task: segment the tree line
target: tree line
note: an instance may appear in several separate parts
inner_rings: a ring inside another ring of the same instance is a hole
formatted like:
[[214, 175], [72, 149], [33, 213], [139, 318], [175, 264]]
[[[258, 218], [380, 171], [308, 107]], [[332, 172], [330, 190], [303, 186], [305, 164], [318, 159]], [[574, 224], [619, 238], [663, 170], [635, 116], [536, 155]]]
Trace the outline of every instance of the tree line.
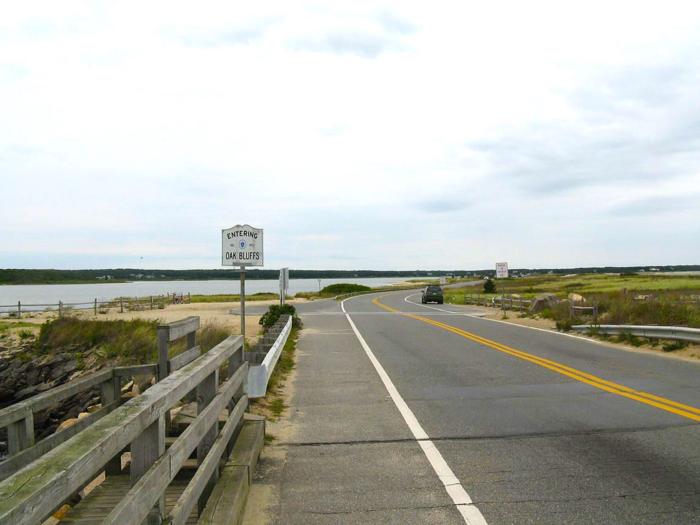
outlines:
[[[71, 270], [45, 269], [0, 269], [0, 284], [46, 284], [96, 282], [104, 282], [108, 275], [112, 280], [124, 281], [173, 280], [226, 280], [237, 279], [239, 274], [238, 269], [203, 269], [181, 270], [118, 268], [116, 269], [93, 269]], [[380, 277], [435, 278], [442, 275], [451, 275], [457, 277], [484, 276], [495, 276], [495, 269], [471, 270], [415, 270], [411, 271], [389, 270], [298, 270], [290, 269], [290, 279], [347, 279]], [[614, 266], [596, 267], [537, 269], [517, 268], [511, 269], [511, 275], [540, 274], [550, 273], [562, 275], [569, 274], [598, 273], [621, 273], [681, 271], [700, 271], [700, 265], [669, 265], [665, 266], [648, 266], [618, 267]], [[248, 269], [246, 273], [246, 279], [279, 279], [279, 269]]]

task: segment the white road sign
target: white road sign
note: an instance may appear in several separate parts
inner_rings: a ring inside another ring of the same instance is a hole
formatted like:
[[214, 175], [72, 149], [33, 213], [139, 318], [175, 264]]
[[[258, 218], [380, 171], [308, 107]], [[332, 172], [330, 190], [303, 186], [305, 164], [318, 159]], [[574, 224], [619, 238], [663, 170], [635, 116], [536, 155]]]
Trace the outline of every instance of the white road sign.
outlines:
[[446, 284], [446, 278], [445, 276], [441, 276], [439, 279], [439, 283], [442, 285]]
[[508, 263], [506, 262], [502, 262], [500, 263], [496, 263], [496, 278], [508, 278], [509, 274], [508, 267]]
[[255, 228], [249, 225], [237, 225], [229, 229], [222, 230], [222, 266], [264, 266], [263, 251], [263, 230]]
[[280, 284], [280, 290], [284, 292], [288, 291], [289, 285], [289, 268], [282, 268], [280, 271], [280, 278], [279, 276]]

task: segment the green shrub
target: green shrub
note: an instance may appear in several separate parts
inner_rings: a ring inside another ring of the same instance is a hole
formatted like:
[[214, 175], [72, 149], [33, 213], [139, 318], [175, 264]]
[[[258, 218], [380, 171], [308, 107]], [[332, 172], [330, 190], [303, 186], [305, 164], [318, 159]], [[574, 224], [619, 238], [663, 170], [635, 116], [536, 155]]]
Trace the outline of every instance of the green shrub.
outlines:
[[301, 328], [301, 320], [296, 315], [296, 310], [294, 306], [290, 304], [286, 304], [282, 306], [276, 305], [271, 305], [268, 309], [261, 317], [259, 323], [266, 330], [274, 325], [282, 315], [292, 315], [292, 326], [297, 329]]
[[484, 286], [483, 287], [484, 293], [488, 294], [495, 293], [496, 291], [496, 286], [495, 282], [491, 279], [489, 278], [484, 282]]
[[574, 323], [571, 319], [566, 319], [562, 320], [557, 320], [556, 323], [556, 327], [558, 331], [568, 332], [571, 331], [572, 327]]
[[18, 334], [20, 339], [24, 340], [25, 339], [31, 338], [34, 335], [32, 331], [28, 330], [20, 330]]
[[544, 308], [539, 314], [540, 317], [544, 319], [554, 319], [554, 314], [551, 308]]
[[673, 341], [671, 342], [666, 342], [662, 344], [662, 350], [665, 352], [671, 352], [676, 350], [680, 350], [686, 348], [689, 344], [685, 341]]
[[336, 284], [330, 285], [323, 288], [320, 293], [322, 294], [335, 295], [369, 291], [371, 290], [371, 288], [363, 285], [347, 283], [338, 283]]

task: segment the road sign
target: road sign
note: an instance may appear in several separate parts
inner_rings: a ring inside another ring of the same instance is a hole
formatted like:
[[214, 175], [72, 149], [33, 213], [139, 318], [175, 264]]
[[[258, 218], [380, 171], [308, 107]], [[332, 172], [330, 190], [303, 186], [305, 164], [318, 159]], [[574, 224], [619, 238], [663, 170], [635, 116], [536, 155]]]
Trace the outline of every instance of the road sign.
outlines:
[[503, 278], [508, 278], [509, 274], [508, 267], [508, 263], [506, 262], [502, 262], [500, 263], [496, 263], [496, 278], [502, 279]]
[[222, 266], [264, 266], [263, 251], [263, 230], [255, 228], [249, 225], [237, 225], [229, 229], [222, 230]]
[[446, 278], [445, 276], [441, 276], [439, 279], [439, 283], [442, 285], [446, 284]]
[[283, 305], [285, 304], [285, 296], [289, 286], [289, 268], [282, 268], [280, 271], [279, 283], [280, 289], [280, 304]]

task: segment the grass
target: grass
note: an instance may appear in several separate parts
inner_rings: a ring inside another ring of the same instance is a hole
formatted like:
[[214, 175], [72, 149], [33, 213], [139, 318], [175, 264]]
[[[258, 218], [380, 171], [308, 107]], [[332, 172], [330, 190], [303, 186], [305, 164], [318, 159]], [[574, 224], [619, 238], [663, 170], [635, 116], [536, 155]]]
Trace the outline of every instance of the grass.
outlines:
[[625, 289], [635, 293], [652, 292], [668, 292], [672, 291], [700, 293], [700, 276], [651, 274], [631, 274], [626, 275], [610, 274], [580, 274], [568, 276], [542, 275], [507, 279], [498, 281], [499, 293], [501, 292], [501, 286], [505, 286], [507, 294], [516, 293], [528, 298], [540, 293], [549, 292], [565, 297], [570, 292], [585, 294], [620, 292]]
[[[191, 295], [191, 303], [210, 303], [233, 302], [240, 302], [241, 298], [240, 294], [218, 294], [214, 295]], [[246, 301], [249, 302], [271, 300], [279, 300], [279, 294], [269, 293], [261, 293], [263, 292], [250, 295], [246, 295]]]
[[[93, 348], [99, 349], [104, 357], [117, 360], [120, 364], [141, 364], [157, 362], [157, 320], [111, 320], [107, 321], [89, 320], [67, 316], [42, 324], [37, 344], [38, 350], [59, 352], [64, 351], [80, 352]], [[197, 334], [197, 342], [204, 353], [228, 337], [232, 332], [226, 324], [215, 322], [208, 322], [201, 327]], [[186, 340], [182, 339], [171, 346], [170, 356], [172, 357], [185, 350]]]
[[[598, 320], [600, 324], [682, 326], [700, 328], [700, 276], [644, 274], [582, 274], [567, 276], [545, 275], [509, 279], [498, 282], [500, 293], [483, 295], [483, 285], [454, 290], [445, 290], [445, 301], [454, 304], [465, 304], [464, 296], [480, 294], [488, 300], [495, 295], [500, 295], [502, 289], [506, 295], [517, 294], [526, 299], [531, 298], [540, 293], [553, 293], [563, 300], [571, 293], [576, 293], [585, 297], [588, 303], [598, 305], [600, 315]], [[589, 323], [593, 320], [589, 317], [570, 318], [568, 304], [564, 303], [554, 310], [546, 309], [537, 315], [541, 318], [555, 320], [558, 330], [569, 331], [572, 325]], [[651, 295], [651, 300], [635, 299], [641, 295]]]
[[21, 322], [0, 322], [0, 332], [4, 332], [12, 328], [26, 328], [37, 327], [37, 324]]

